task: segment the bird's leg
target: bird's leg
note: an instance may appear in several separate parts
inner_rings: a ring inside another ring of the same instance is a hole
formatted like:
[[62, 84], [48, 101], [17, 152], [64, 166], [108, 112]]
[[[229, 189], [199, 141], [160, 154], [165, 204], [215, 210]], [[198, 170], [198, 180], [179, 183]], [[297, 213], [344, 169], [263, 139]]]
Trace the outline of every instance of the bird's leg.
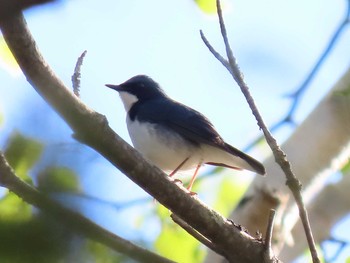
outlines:
[[192, 192], [191, 190], [194, 182], [198, 173], [199, 169], [201, 165], [201, 164], [200, 162], [197, 166], [193, 176], [192, 177], [190, 182], [187, 188], [191, 195], [195, 195], [197, 193]]
[[188, 161], [189, 157], [187, 157], [184, 161], [183, 160], [177, 168], [176, 166], [176, 169], [168, 175], [170, 176], [168, 177], [171, 177], [176, 174], [179, 169]]
[[[181, 167], [186, 163], [189, 158], [188, 156], [185, 160], [180, 163], [180, 165], [178, 165], [174, 171], [169, 174], [169, 178], [170, 177], [174, 176]], [[176, 183], [180, 183], [182, 186], [182, 181], [178, 179], [175, 179], [174, 182]]]

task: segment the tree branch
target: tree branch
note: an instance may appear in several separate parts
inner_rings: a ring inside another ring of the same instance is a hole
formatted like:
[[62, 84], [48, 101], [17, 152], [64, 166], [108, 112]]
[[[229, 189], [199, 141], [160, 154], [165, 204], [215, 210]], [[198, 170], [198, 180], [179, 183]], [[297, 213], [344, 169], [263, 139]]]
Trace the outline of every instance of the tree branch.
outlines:
[[119, 137], [108, 125], [105, 117], [95, 112], [82, 103], [54, 74], [41, 55], [27, 27], [22, 14], [2, 23], [1, 28], [4, 38], [26, 77], [39, 94], [55, 109], [74, 131], [74, 137], [80, 141], [88, 145], [96, 150], [132, 180], [166, 207], [190, 225], [202, 235], [215, 244], [229, 261], [240, 262], [260, 262], [262, 255], [263, 247], [262, 243], [236, 228], [231, 222], [206, 206], [196, 198], [188, 194], [185, 188], [178, 186], [165, 174], [161, 170], [145, 161], [140, 154]]
[[0, 185], [8, 189], [20, 197], [26, 202], [35, 206], [41, 209], [48, 214], [84, 236], [91, 238], [119, 252], [128, 256], [133, 259], [143, 262], [150, 262], [169, 263], [174, 262], [151, 252], [132, 243], [104, 229], [78, 213], [70, 210], [66, 208], [57, 202], [49, 198], [16, 176], [14, 172], [7, 162], [1, 151], [0, 153]]
[[[350, 201], [350, 170], [343, 175], [343, 179], [336, 183], [327, 185], [312, 203], [308, 207], [309, 216], [313, 223], [313, 226], [316, 242], [320, 244], [333, 235], [331, 230], [333, 226], [349, 213]], [[297, 256], [303, 253], [306, 245], [304, 240], [302, 238], [302, 227], [299, 221], [292, 230], [293, 238], [298, 241], [292, 246], [285, 245], [279, 254], [286, 262], [290, 262], [297, 258]], [[336, 205], [334, 205], [334, 200], [336, 200]], [[328, 260], [327, 262], [332, 262], [332, 260]]]
[[17, 13], [24, 9], [37, 5], [45, 4], [46, 3], [53, 2], [56, 0], [1, 0], [0, 3], [0, 22], [5, 21]]
[[[299, 87], [294, 91], [290, 94], [286, 95], [291, 99], [291, 104], [288, 111], [286, 115], [284, 116], [278, 121], [269, 127], [270, 132], [274, 132], [281, 127], [284, 123], [295, 124], [294, 119], [294, 115], [298, 105], [302, 98], [302, 97], [312, 81], [313, 80], [323, 64], [324, 64], [326, 59], [330, 54], [342, 34], [350, 23], [350, 1], [347, 0], [347, 9], [342, 20], [339, 24], [328, 43], [326, 47], [316, 62]], [[264, 139], [264, 135], [258, 137], [253, 141], [248, 144], [244, 149], [249, 150], [255, 145]]]
[[[317, 252], [311, 229], [306, 208], [303, 202], [301, 191], [301, 184], [292, 171], [291, 166], [284, 153], [277, 143], [275, 139], [269, 131], [262, 118], [250, 93], [249, 88], [243, 79], [243, 75], [239, 68], [229, 43], [225, 26], [220, 3], [220, 0], [217, 0], [217, 10], [221, 32], [225, 46], [227, 56], [230, 67], [229, 71], [234, 79], [236, 81], [245, 97], [250, 108], [265, 136], [266, 140], [272, 151], [276, 161], [283, 171], [286, 176], [288, 185], [295, 199], [299, 209], [299, 214], [304, 227], [305, 232], [312, 258], [314, 263], [320, 263]], [[213, 53], [216, 58], [218, 56]], [[214, 50], [213, 48], [208, 50]]]
[[267, 228], [265, 236], [265, 242], [264, 240], [265, 248], [264, 254], [265, 258], [264, 259], [266, 263], [269, 262], [273, 262], [274, 260], [274, 256], [272, 248], [272, 242], [273, 230], [275, 218], [276, 211], [273, 209], [271, 209], [270, 212]]
[[80, 73], [84, 58], [87, 52], [87, 50], [86, 50], [78, 57], [74, 71], [74, 73], [71, 78], [73, 87], [73, 91], [76, 96], [79, 97], [80, 97], [80, 83], [81, 73]]

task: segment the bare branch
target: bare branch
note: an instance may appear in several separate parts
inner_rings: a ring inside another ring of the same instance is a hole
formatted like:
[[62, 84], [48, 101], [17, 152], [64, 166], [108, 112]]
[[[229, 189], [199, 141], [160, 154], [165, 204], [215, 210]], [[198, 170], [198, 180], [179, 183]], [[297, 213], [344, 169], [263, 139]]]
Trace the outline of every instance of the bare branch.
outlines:
[[311, 229], [306, 209], [302, 199], [301, 190], [301, 184], [292, 171], [291, 166], [284, 153], [277, 143], [275, 139], [269, 131], [262, 118], [251, 95], [248, 87], [243, 78], [243, 75], [239, 68], [229, 43], [222, 13], [220, 2], [220, 0], [217, 0], [217, 11], [219, 19], [220, 27], [226, 50], [226, 55], [227, 55], [231, 70], [229, 70], [232, 76], [239, 86], [247, 101], [251, 110], [264, 134], [267, 142], [271, 149], [277, 162], [285, 174], [287, 179], [287, 184], [292, 192], [298, 206], [300, 215], [308, 242], [312, 257], [314, 263], [320, 262], [317, 252]]
[[[269, 127], [269, 131], [273, 132], [280, 128], [284, 123], [295, 125], [294, 119], [294, 115], [298, 105], [304, 93], [309, 86], [311, 82], [315, 77], [318, 72], [333, 49], [335, 45], [346, 28], [350, 23], [350, 1], [347, 0], [347, 10], [342, 20], [338, 26], [330, 40], [325, 49], [320, 56], [315, 64], [307, 75], [304, 80], [298, 88], [292, 93], [287, 95], [292, 101], [289, 109], [286, 115], [284, 116], [278, 121]], [[245, 148], [245, 150], [248, 150], [261, 141], [265, 136], [260, 136], [251, 142]]]
[[83, 64], [83, 60], [87, 52], [87, 50], [85, 50], [79, 57], [77, 60], [76, 65], [74, 71], [74, 73], [71, 78], [73, 87], [73, 91], [76, 96], [79, 97], [80, 97], [80, 82], [81, 74], [80, 72], [82, 64]]
[[274, 262], [275, 260], [274, 254], [272, 248], [272, 240], [274, 223], [276, 211], [273, 209], [271, 209], [270, 212], [269, 219], [266, 232], [265, 239], [265, 244], [264, 257], [265, 263], [270, 262]]
[[[329, 184], [322, 190], [314, 201], [308, 205], [308, 211], [311, 222], [313, 222], [313, 227], [314, 237], [317, 243], [321, 245], [324, 241], [328, 241], [330, 236], [332, 236], [332, 227], [349, 213], [350, 200], [349, 195], [350, 197], [350, 171], [343, 173], [343, 179], [333, 184]], [[291, 262], [297, 258], [297, 256], [301, 254], [305, 251], [306, 241], [301, 238], [303, 234], [301, 222], [299, 220], [293, 228], [292, 231], [293, 238], [298, 241], [292, 246], [285, 245], [278, 255], [282, 258], [287, 262]], [[295, 224], [288, 219], [286, 223], [291, 230], [290, 224]], [[350, 98], [343, 102], [345, 104], [350, 105]], [[347, 134], [350, 130], [350, 127], [343, 132]], [[348, 109], [348, 115], [345, 117], [348, 121], [350, 115]], [[287, 217], [293, 216], [289, 210]], [[334, 257], [333, 259], [326, 260], [326, 262], [330, 262], [334, 261]], [[337, 129], [337, 126], [333, 125], [331, 129]], [[334, 205], [334, 200], [336, 200], [336, 205]], [[340, 104], [337, 100], [337, 106]], [[336, 252], [332, 255], [336, 256]], [[327, 258], [324, 253], [324, 258]], [[348, 87], [349, 83], [346, 85]], [[339, 245], [341, 245], [340, 241]]]
[[202, 39], [204, 43], [210, 51], [222, 64], [227, 70], [231, 72], [231, 68], [230, 65], [226, 59], [219, 54], [209, 42], [205, 36], [202, 30], [200, 30], [201, 39]]

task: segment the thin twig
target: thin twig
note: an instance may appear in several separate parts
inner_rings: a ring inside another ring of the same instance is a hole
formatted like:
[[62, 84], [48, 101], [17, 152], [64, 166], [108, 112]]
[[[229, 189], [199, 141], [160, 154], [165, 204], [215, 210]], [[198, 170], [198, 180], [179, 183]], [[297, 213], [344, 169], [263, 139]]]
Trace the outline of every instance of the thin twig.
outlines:
[[341, 34], [344, 30], [345, 28], [350, 22], [349, 15], [350, 17], [350, 1], [348, 0], [347, 1], [347, 10], [344, 17], [340, 23], [325, 49], [312, 69], [300, 86], [294, 93], [290, 94], [290, 96], [294, 98], [293, 102], [289, 111], [286, 118], [292, 121], [292, 116], [294, 112], [299, 101], [300, 97], [313, 79], [320, 68], [324, 61], [330, 53], [339, 38]]
[[299, 212], [311, 253], [312, 257], [314, 263], [319, 263], [320, 261], [318, 256], [307, 213], [301, 194], [301, 184], [292, 171], [290, 162], [286, 158], [286, 154], [281, 149], [274, 138], [269, 131], [262, 118], [251, 95], [248, 87], [243, 78], [243, 75], [238, 66], [229, 43], [225, 26], [220, 3], [220, 0], [216, 1], [221, 33], [225, 44], [226, 52], [231, 69], [229, 71], [239, 86], [247, 101], [251, 110], [264, 134], [267, 142], [271, 149], [277, 162], [285, 174], [287, 179], [287, 184], [291, 190], [299, 209]]
[[86, 193], [74, 192], [69, 192], [63, 191], [65, 192], [52, 192], [51, 191], [50, 196], [56, 197], [54, 196], [64, 196], [67, 198], [80, 198], [84, 199], [101, 204], [102, 205], [107, 205], [117, 210], [126, 209], [136, 206], [145, 205], [146, 203], [150, 203], [152, 202], [152, 198], [148, 197], [139, 198], [122, 202], [113, 202], [101, 199], [101, 198], [85, 194]]
[[210, 51], [222, 64], [228, 71], [231, 71], [231, 69], [230, 65], [227, 60], [218, 53], [209, 42], [205, 36], [202, 30], [200, 30], [201, 39], [202, 39], [204, 43]]
[[87, 52], [87, 50], [85, 50], [79, 57], [77, 60], [76, 65], [74, 71], [74, 73], [71, 78], [73, 87], [73, 91], [76, 96], [79, 97], [80, 97], [80, 84], [81, 72], [80, 74], [82, 63], [83, 65], [83, 60]]
[[273, 260], [274, 256], [272, 248], [272, 244], [273, 230], [275, 217], [276, 211], [273, 209], [270, 210], [270, 211], [268, 223], [267, 227], [265, 240], [264, 244], [265, 248], [264, 253], [264, 258], [265, 262], [270, 262]]
[[[269, 127], [269, 131], [273, 132], [280, 128], [283, 124], [287, 123], [295, 125], [294, 119], [294, 115], [298, 105], [307, 88], [308, 88], [312, 80], [313, 80], [328, 56], [332, 50], [347, 26], [350, 24], [350, 1], [347, 0], [347, 10], [342, 20], [335, 31], [333, 35], [329, 41], [325, 49], [313, 67], [307, 75], [304, 80], [298, 88], [292, 93], [288, 95], [292, 100], [290, 107], [288, 111], [285, 116], [284, 116], [278, 121]], [[250, 150], [254, 146], [258, 143], [263, 140], [264, 136], [260, 136], [248, 144], [244, 149], [246, 151]]]
[[327, 239], [326, 242], [332, 242], [339, 245], [336, 250], [331, 257], [328, 257], [326, 253], [326, 249], [324, 246], [324, 244], [320, 244], [321, 248], [323, 252], [323, 257], [324, 255], [325, 262], [333, 262], [336, 260], [337, 260], [341, 253], [343, 253], [345, 248], [349, 245], [349, 242], [347, 241], [337, 239], [333, 237], [331, 237]]
[[[302, 98], [306, 90], [309, 86], [311, 82], [315, 77], [317, 73], [334, 47], [344, 30], [350, 23], [350, 0], [347, 0], [347, 10], [343, 18], [329, 42], [325, 49], [313, 67], [310, 72], [300, 86], [292, 93], [288, 95], [292, 100], [290, 107], [287, 113], [279, 120], [273, 124], [268, 128], [271, 133], [273, 133], [283, 126], [285, 124], [289, 124], [295, 126], [294, 115], [298, 105]], [[210, 51], [222, 64], [228, 71], [231, 71], [228, 61], [224, 58], [214, 49], [206, 38], [202, 30], [200, 30], [200, 34], [202, 39], [204, 43]], [[243, 152], [249, 151], [256, 145], [264, 140], [264, 134], [260, 135], [243, 148]], [[201, 175], [197, 178], [196, 183], [209, 176], [223, 169], [222, 167], [215, 167], [207, 173]]]
[[320, 262], [310, 225], [307, 212], [301, 194], [301, 184], [292, 171], [291, 166], [284, 153], [277, 143], [275, 139], [269, 131], [262, 118], [251, 95], [248, 87], [244, 81], [242, 73], [237, 65], [236, 60], [230, 47], [224, 22], [220, 4], [220, 0], [217, 0], [217, 7], [222, 37], [223, 37], [229, 62], [233, 73], [232, 75], [236, 81], [245, 97], [257, 121], [260, 128], [262, 129], [268, 144], [273, 152], [276, 161], [280, 166], [285, 174], [287, 179], [287, 183], [293, 194], [299, 209], [299, 213], [303, 224], [306, 235], [313, 260], [314, 263]]

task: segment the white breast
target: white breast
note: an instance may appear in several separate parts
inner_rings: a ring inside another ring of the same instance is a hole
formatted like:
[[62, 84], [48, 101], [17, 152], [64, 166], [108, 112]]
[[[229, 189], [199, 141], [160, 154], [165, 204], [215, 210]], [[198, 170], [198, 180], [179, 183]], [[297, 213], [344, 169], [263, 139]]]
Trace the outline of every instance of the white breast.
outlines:
[[173, 171], [187, 158], [190, 158], [181, 168], [181, 170], [186, 170], [194, 168], [200, 163], [202, 158], [200, 153], [201, 149], [184, 141], [184, 139], [180, 136], [163, 129], [160, 132], [158, 126], [158, 130], [155, 124], [148, 124], [137, 121], [131, 121], [127, 115], [127, 126], [133, 145], [146, 159], [157, 166], [162, 170]]

